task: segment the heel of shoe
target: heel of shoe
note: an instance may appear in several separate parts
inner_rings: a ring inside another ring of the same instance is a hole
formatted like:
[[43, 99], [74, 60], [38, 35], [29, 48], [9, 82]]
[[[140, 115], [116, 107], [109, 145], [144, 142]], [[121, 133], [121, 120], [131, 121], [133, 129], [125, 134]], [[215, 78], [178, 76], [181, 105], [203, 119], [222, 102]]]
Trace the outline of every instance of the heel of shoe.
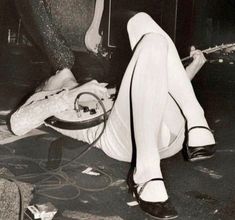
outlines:
[[[133, 179], [133, 172], [129, 172], [127, 179], [127, 184], [129, 188], [128, 192], [129, 191], [131, 193], [138, 203], [141, 209], [147, 213], [149, 215], [156, 219], [165, 220], [174, 219], [178, 217], [178, 213], [177, 212], [171, 203], [169, 199], [168, 199], [164, 202], [151, 202], [145, 201], [140, 198], [141, 193], [146, 185], [151, 181], [163, 181], [163, 179], [161, 178], [155, 178], [150, 180], [146, 182], [142, 185], [140, 186], [135, 183]], [[140, 190], [137, 191], [137, 188], [140, 187]]]
[[202, 160], [209, 159], [213, 157], [214, 157], [215, 152], [216, 152], [215, 148], [215, 144], [211, 145], [210, 145], [195, 147], [189, 147], [189, 146], [187, 147], [188, 157], [188, 161], [192, 162]]
[[[216, 144], [213, 144], [201, 146], [189, 146], [188, 143], [188, 135], [187, 135], [185, 139], [184, 148], [184, 155], [186, 160], [191, 162], [208, 159], [213, 157], [216, 151]], [[193, 126], [195, 127], [191, 127], [188, 131], [188, 134], [192, 130], [198, 128], [206, 129], [213, 133], [213, 130], [210, 129], [204, 126]]]

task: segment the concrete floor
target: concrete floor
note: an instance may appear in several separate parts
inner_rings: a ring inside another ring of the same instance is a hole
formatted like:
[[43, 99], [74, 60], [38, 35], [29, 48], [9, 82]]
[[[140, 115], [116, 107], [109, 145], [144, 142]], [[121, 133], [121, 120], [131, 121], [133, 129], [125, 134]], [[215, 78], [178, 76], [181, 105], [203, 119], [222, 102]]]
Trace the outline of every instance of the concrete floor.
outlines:
[[[125, 181], [128, 170], [129, 164], [110, 159], [101, 150], [93, 149], [83, 157], [64, 169], [52, 174], [44, 174], [45, 168], [56, 166], [61, 157], [64, 163], [86, 148], [84, 144], [63, 136], [47, 128], [43, 127], [36, 129], [24, 137], [15, 137], [7, 129], [9, 115], [33, 90], [38, 84], [50, 74], [48, 65], [42, 57], [34, 55], [27, 56], [16, 49], [6, 48], [0, 58], [0, 126], [1, 132], [0, 139], [0, 166], [6, 167], [18, 177], [37, 186], [33, 196], [32, 204], [50, 202], [59, 210], [54, 219], [60, 220], [75, 219], [87, 219], [91, 220], [116, 219], [133, 220], [152, 219], [148, 215], [144, 214], [138, 206], [127, 205], [134, 200], [131, 195], [127, 193], [127, 186]], [[184, 220], [190, 219], [195, 220], [235, 220], [235, 150], [234, 146], [235, 140], [235, 116], [234, 112], [235, 106], [234, 94], [235, 90], [235, 66], [226, 64], [207, 64], [194, 81], [195, 89], [199, 99], [205, 109], [211, 128], [215, 130], [215, 135], [217, 142], [217, 152], [215, 157], [206, 161], [191, 163], [184, 161], [182, 154], [180, 153], [169, 159], [162, 161], [162, 169], [168, 191], [172, 201], [179, 213], [179, 219]], [[101, 175], [88, 175], [81, 172], [92, 166], [93, 171]], [[57, 147], [57, 151], [52, 152], [50, 147], [52, 143]]]

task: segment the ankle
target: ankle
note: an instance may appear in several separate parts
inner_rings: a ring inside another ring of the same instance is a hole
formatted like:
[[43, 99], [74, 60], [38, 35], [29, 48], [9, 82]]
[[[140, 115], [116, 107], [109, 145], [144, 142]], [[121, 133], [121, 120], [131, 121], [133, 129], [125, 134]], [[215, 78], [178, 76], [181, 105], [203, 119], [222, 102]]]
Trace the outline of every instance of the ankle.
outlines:
[[[140, 198], [145, 201], [152, 202], [163, 202], [167, 200], [168, 199], [168, 195], [164, 184], [161, 171], [159, 169], [159, 172], [155, 172], [152, 174], [150, 173], [149, 172], [147, 176], [146, 173], [136, 172], [133, 173], [133, 179], [136, 185], [137, 184], [138, 186], [137, 190], [139, 194], [140, 192]], [[154, 182], [154, 179], [159, 179], [160, 180], [155, 180]], [[152, 180], [153, 178], [153, 181], [150, 180]]]
[[152, 167], [146, 167], [141, 169], [139, 168], [135, 168], [133, 172], [133, 179], [136, 184], [143, 184], [152, 179], [157, 178], [161, 179], [163, 178], [162, 173], [160, 167], [160, 162], [159, 163], [154, 170], [152, 165]]
[[[163, 181], [151, 181], [147, 183], [147, 184], [144, 188], [140, 195], [140, 198], [145, 201], [152, 202], [164, 202], [168, 199], [168, 195]], [[139, 191], [141, 187], [141, 184], [138, 188]]]
[[185, 114], [185, 115], [187, 122], [187, 127], [188, 131], [191, 127], [198, 126], [203, 126], [208, 127], [208, 124], [206, 119], [205, 116], [204, 110], [200, 107], [201, 108], [194, 109], [190, 109], [189, 114]]
[[215, 140], [214, 136], [212, 132], [209, 128], [208, 125], [204, 127], [202, 126], [190, 127], [194, 129], [189, 129], [188, 132], [188, 145], [192, 147], [196, 146], [195, 147], [208, 145], [215, 144]]

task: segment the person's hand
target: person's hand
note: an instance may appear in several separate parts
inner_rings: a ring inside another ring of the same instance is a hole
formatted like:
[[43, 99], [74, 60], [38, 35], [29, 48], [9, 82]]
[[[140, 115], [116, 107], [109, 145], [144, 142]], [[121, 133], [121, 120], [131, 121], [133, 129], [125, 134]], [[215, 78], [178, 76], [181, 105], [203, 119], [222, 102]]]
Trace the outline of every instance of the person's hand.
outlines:
[[[109, 97], [108, 89], [105, 87], [109, 84], [105, 83], [100, 83], [95, 80], [91, 80], [93, 81], [90, 81], [69, 91], [68, 92], [68, 99], [71, 104], [73, 104], [78, 94], [85, 92], [89, 92], [94, 94], [100, 98], [100, 99], [104, 99]], [[79, 99], [79, 101], [84, 102], [86, 102], [91, 101], [95, 99], [92, 95], [87, 94], [83, 94]]]
[[201, 68], [205, 63], [207, 61], [204, 55], [201, 50], [196, 49], [195, 46], [191, 46], [190, 55], [193, 59], [193, 63], [192, 61], [191, 65], [194, 65], [196, 70], [197, 68], [198, 70], [201, 69]]
[[194, 77], [205, 63], [206, 61], [206, 59], [203, 53], [201, 52], [203, 51], [198, 50], [193, 46], [191, 46], [190, 56], [193, 58], [192, 64], [191, 62], [186, 68], [186, 71], [188, 76], [191, 81]]
[[231, 46], [233, 47], [230, 47], [226, 49], [225, 50], [226, 53], [234, 53], [235, 49], [235, 46]]

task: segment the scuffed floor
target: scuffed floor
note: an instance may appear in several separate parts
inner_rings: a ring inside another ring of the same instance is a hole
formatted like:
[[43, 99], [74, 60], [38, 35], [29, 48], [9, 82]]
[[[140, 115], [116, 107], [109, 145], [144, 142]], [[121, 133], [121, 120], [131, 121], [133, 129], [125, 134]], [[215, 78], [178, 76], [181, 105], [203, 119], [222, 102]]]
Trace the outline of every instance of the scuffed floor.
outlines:
[[[28, 58], [13, 52], [0, 57], [0, 166], [7, 168], [19, 179], [36, 185], [32, 204], [51, 202], [59, 211], [54, 219], [61, 220], [73, 219], [100, 220], [133, 220], [152, 219], [147, 215], [143, 213], [128, 192], [127, 186], [125, 181], [128, 170], [129, 164], [110, 159], [101, 151], [94, 148], [81, 158], [64, 168], [56, 171], [45, 171], [56, 166], [62, 162], [67, 162], [76, 155], [83, 151], [87, 146], [83, 143], [64, 137], [48, 128], [44, 127], [39, 128], [22, 137], [15, 137], [8, 129], [9, 114], [26, 98], [40, 82], [49, 75], [48, 65], [41, 56]], [[191, 163], [185, 162], [181, 153], [169, 159], [162, 161], [162, 166], [165, 182], [170, 196], [179, 213], [179, 220], [231, 220], [235, 219], [235, 174], [234, 170], [235, 164], [235, 101], [234, 97], [235, 89], [235, 66], [222, 64], [207, 64], [195, 80], [194, 85], [199, 99], [204, 107], [212, 129], [214, 129], [217, 142], [217, 152], [215, 157], [206, 161]], [[89, 59], [83, 58], [89, 68]], [[35, 62], [28, 63], [32, 58]]]

